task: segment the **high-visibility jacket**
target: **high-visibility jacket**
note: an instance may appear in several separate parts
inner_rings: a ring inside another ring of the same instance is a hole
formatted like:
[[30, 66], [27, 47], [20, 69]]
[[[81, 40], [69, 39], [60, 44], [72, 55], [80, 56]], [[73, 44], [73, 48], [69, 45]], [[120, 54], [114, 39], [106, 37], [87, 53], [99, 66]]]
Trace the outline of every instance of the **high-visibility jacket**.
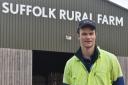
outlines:
[[115, 55], [99, 48], [98, 47], [99, 53], [98, 57], [97, 59], [92, 66], [90, 72], [88, 72], [87, 68], [85, 66], [82, 62], [78, 57], [79, 56], [74, 55], [71, 59], [68, 60], [65, 67], [63, 78], [63, 84], [66, 85], [124, 85], [123, 75], [122, 72], [120, 65]]

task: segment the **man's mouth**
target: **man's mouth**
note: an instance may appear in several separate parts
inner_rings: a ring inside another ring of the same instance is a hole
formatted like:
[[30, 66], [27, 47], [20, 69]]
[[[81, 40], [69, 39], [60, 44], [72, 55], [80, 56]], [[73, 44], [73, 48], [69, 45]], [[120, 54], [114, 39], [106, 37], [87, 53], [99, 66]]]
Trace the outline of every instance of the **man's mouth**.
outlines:
[[89, 43], [93, 41], [84, 41], [88, 43]]

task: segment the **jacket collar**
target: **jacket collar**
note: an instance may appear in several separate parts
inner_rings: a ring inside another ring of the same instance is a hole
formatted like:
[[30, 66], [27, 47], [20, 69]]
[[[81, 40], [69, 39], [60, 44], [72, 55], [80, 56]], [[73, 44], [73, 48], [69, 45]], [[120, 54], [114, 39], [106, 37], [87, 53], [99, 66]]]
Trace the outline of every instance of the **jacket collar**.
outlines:
[[88, 62], [88, 60], [84, 58], [81, 50], [81, 46], [75, 54], [76, 58], [77, 56], [77, 60], [80, 60], [82, 62], [89, 72], [90, 72], [90, 67], [92, 65], [93, 65], [98, 58], [98, 57], [100, 54], [99, 50], [97, 46], [95, 46], [94, 53], [93, 53], [91, 57], [90, 55], [91, 59], [90, 62], [91, 64], [89, 67], [87, 60]]
[[[97, 46], [95, 46], [94, 51], [94, 52], [91, 57], [91, 58], [98, 57], [100, 54], [99, 50]], [[82, 52], [81, 47], [80, 47], [75, 54], [78, 58], [83, 57], [83, 56]]]

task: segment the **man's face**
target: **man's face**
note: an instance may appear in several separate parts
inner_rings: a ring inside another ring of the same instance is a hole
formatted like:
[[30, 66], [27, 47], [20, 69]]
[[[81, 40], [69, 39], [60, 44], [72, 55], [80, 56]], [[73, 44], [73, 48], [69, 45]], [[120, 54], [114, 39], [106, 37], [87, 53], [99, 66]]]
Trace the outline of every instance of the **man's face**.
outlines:
[[81, 47], [88, 48], [94, 47], [95, 46], [96, 36], [95, 30], [93, 30], [89, 27], [86, 27], [79, 30], [79, 35], [80, 43]]

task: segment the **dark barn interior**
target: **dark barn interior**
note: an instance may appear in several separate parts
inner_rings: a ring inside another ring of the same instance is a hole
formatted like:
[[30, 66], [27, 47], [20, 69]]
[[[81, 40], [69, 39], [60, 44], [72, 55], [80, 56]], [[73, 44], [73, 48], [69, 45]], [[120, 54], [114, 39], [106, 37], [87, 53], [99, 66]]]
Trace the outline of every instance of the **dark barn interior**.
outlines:
[[63, 73], [66, 62], [73, 54], [74, 53], [68, 53], [58, 52], [42, 51], [37, 50], [33, 50], [33, 80], [32, 84], [35, 85], [61, 85], [62, 83]]

